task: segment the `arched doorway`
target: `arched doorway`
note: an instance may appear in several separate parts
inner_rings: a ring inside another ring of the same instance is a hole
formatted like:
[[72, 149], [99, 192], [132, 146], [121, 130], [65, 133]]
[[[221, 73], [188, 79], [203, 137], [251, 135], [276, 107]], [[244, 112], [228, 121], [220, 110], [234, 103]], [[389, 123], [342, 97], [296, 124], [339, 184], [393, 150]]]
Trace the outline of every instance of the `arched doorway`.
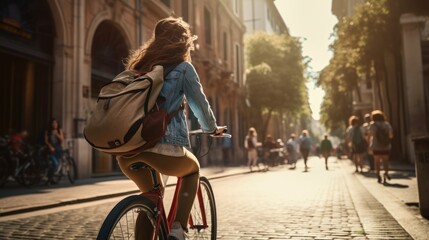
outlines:
[[[91, 99], [95, 102], [102, 86], [109, 82], [119, 73], [124, 70], [123, 61], [128, 55], [128, 47], [123, 35], [113, 22], [109, 21], [103, 21], [97, 28], [94, 35], [91, 52], [92, 62], [91, 87]], [[92, 164], [93, 174], [104, 174], [119, 171], [116, 161], [112, 156], [102, 153], [96, 150], [93, 150], [92, 159]]]
[[51, 11], [46, 1], [18, 0], [3, 0], [0, 4], [0, 74], [1, 78], [0, 99], [0, 134], [5, 134], [22, 129], [27, 130], [30, 134], [30, 142], [40, 142], [42, 134], [51, 116], [52, 100], [52, 72], [54, 64], [53, 51], [53, 45], [55, 34]]

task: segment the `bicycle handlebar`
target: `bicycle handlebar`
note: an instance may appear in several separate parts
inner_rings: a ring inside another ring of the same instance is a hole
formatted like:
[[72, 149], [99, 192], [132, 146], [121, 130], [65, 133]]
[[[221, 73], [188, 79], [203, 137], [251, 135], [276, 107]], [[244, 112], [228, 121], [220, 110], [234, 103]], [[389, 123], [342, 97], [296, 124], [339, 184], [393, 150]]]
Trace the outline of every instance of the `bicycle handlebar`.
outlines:
[[201, 129], [192, 130], [188, 132], [190, 136], [191, 135], [210, 135], [210, 137], [218, 138], [216, 137], [225, 138], [230, 138], [233, 136], [230, 134], [226, 134], [227, 130], [226, 126], [221, 126], [224, 128], [224, 132], [221, 134], [216, 134], [205, 132]]

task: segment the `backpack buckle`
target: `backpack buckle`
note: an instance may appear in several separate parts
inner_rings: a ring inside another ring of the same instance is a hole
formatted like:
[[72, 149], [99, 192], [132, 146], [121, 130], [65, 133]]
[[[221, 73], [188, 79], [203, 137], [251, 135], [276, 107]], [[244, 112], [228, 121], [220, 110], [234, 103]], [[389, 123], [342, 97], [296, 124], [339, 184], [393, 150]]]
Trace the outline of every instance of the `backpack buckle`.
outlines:
[[117, 140], [110, 141], [109, 140], [108, 145], [112, 148], [120, 146], [121, 144], [120, 140], [116, 139]]

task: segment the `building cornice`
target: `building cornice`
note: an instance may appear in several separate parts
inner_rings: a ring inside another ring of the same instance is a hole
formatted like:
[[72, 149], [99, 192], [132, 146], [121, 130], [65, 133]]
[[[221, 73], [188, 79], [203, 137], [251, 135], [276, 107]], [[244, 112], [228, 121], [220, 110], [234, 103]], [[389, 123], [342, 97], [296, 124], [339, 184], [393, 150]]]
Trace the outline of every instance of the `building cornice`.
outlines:
[[245, 30], [245, 26], [241, 18], [234, 13], [224, 1], [219, 1], [219, 3], [222, 7], [224, 11], [228, 14], [229, 18], [230, 19], [234, 22], [236, 26], [240, 26], [238, 27], [243, 30], [243, 34]]
[[154, 15], [163, 16], [161, 17], [166, 17], [174, 15], [174, 10], [164, 5], [161, 1], [151, 0], [143, 0], [142, 2], [142, 6], [147, 9], [153, 12]]

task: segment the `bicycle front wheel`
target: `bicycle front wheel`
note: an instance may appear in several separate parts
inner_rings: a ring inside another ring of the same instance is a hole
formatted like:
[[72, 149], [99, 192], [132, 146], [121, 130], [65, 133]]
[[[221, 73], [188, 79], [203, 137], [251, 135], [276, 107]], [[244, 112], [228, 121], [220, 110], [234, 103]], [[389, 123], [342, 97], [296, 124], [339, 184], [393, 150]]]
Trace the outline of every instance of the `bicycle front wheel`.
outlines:
[[[119, 202], [111, 211], [106, 218], [101, 227], [96, 240], [117, 239], [141, 239], [144, 235], [146, 238], [148, 233], [143, 232], [141, 226], [143, 222], [150, 221], [153, 227], [155, 224], [155, 212], [156, 206], [151, 200], [139, 195], [134, 195], [126, 198]], [[161, 221], [161, 225], [159, 228], [158, 239], [167, 239], [167, 228], [164, 221]]]
[[215, 240], [217, 233], [217, 220], [215, 200], [213, 191], [208, 179], [205, 177], [200, 177], [200, 189], [199, 189], [191, 211], [189, 223], [189, 227], [188, 235], [189, 239], [208, 239]]
[[63, 176], [64, 175], [63, 170], [61, 163], [60, 164], [57, 169], [53, 174], [51, 179], [51, 183], [54, 184], [58, 184], [61, 180]]
[[19, 183], [26, 187], [30, 187], [40, 182], [41, 178], [41, 177], [38, 166], [36, 166], [34, 162], [29, 162], [25, 164], [17, 178], [19, 178]]

